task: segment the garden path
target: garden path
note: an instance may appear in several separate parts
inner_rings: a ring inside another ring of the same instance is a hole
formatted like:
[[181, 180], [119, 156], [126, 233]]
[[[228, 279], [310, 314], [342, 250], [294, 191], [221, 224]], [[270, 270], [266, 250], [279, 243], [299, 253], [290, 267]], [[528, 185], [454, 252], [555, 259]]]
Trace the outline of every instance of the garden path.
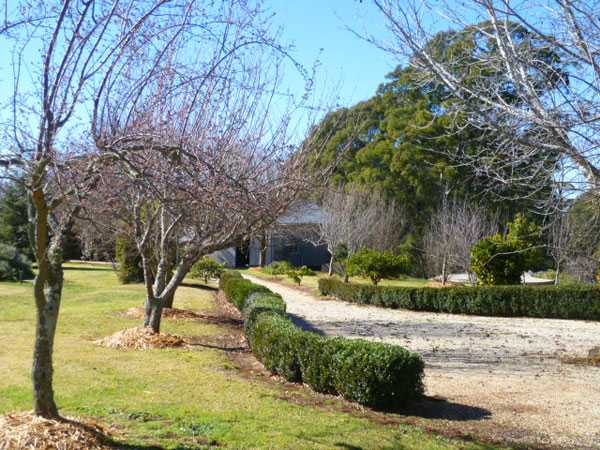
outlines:
[[485, 317], [396, 310], [348, 303], [336, 300], [318, 298], [288, 286], [243, 274], [245, 278], [281, 294], [287, 304], [288, 315], [301, 327], [330, 336], [343, 336], [397, 344], [421, 354], [426, 364], [425, 383], [427, 395], [441, 397], [449, 402], [488, 410], [491, 414], [485, 419], [464, 417], [459, 424], [442, 416], [438, 418], [445, 427], [456, 427], [458, 431], [477, 435], [480, 427], [497, 426], [503, 437], [515, 442], [570, 448], [600, 448], [600, 368], [564, 363], [565, 358], [586, 356], [589, 349], [600, 344], [600, 322], [546, 319]]

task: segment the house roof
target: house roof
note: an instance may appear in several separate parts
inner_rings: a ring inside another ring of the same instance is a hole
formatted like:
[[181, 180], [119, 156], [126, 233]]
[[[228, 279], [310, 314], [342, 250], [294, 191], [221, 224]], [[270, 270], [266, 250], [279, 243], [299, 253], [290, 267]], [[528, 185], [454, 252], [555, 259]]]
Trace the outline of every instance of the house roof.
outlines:
[[320, 206], [311, 202], [297, 202], [290, 206], [287, 212], [278, 219], [277, 223], [281, 225], [304, 225], [321, 223], [323, 219], [323, 212]]

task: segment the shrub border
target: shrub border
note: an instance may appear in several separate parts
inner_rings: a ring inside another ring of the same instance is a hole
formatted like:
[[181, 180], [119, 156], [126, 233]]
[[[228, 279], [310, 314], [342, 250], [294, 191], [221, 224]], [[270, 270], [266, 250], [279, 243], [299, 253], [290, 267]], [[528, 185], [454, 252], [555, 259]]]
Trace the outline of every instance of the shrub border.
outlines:
[[588, 320], [600, 321], [600, 287], [546, 286], [484, 286], [472, 287], [420, 288], [364, 285], [349, 283], [333, 278], [321, 278], [318, 283], [320, 294], [336, 297], [344, 301], [390, 308], [399, 308], [420, 311], [439, 312], [459, 314], [510, 317], [521, 317]]
[[280, 375], [293, 382], [304, 382], [318, 392], [340, 395], [349, 400], [377, 408], [396, 409], [419, 397], [424, 393], [422, 380], [424, 364], [420, 356], [399, 346], [362, 340], [337, 337], [329, 338], [297, 328], [286, 315], [286, 305], [281, 297], [264, 287], [246, 280], [237, 272], [228, 271], [221, 276], [219, 286], [227, 298], [239, 309], [243, 316], [245, 332], [251, 349], [257, 358], [272, 372]]

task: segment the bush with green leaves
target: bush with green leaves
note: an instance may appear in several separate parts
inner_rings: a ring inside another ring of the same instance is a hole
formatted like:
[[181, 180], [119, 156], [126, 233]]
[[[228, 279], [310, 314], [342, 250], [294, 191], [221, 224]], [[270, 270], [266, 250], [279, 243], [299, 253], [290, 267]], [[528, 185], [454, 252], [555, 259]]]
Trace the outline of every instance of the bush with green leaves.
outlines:
[[218, 279], [225, 270], [225, 265], [218, 262], [207, 256], [204, 256], [193, 265], [189, 273], [189, 277], [197, 279], [203, 279], [206, 284], [211, 279]]
[[390, 308], [401, 308], [410, 310], [504, 317], [526, 317], [591, 320], [600, 321], [600, 288], [593, 286], [483, 286], [474, 287], [422, 288], [363, 285], [343, 282], [334, 278], [324, 278], [319, 280], [319, 289], [322, 295], [333, 296], [344, 301]]
[[275, 261], [270, 264], [266, 266], [261, 268], [261, 272], [272, 275], [284, 275], [295, 268], [290, 262], [284, 260], [282, 261]]
[[267, 369], [292, 381], [306, 383], [319, 392], [341, 395], [345, 398], [366, 405], [382, 408], [397, 408], [419, 397], [423, 391], [422, 377], [424, 364], [420, 356], [398, 346], [361, 340], [352, 340], [344, 338], [329, 338], [299, 329], [286, 315], [285, 303], [281, 297], [262, 287], [245, 280], [237, 273], [227, 271], [221, 277], [220, 286], [227, 297], [243, 313], [246, 336], [252, 351]]
[[477, 276], [479, 283], [485, 285], [513, 285], [521, 283], [521, 276], [524, 271], [535, 268], [542, 262], [543, 256], [540, 249], [541, 233], [539, 226], [529, 221], [522, 215], [518, 214], [513, 222], [508, 224], [509, 231], [505, 237], [499, 234], [481, 240], [471, 249], [471, 266], [473, 271]]
[[135, 243], [130, 237], [125, 234], [123, 234], [116, 237], [115, 254], [117, 265], [117, 277], [122, 284], [135, 283], [143, 281], [143, 269], [141, 263], [141, 258]]
[[300, 285], [304, 276], [314, 276], [315, 272], [306, 266], [302, 266], [302, 267], [289, 270], [286, 273], [287, 276], [293, 280], [296, 284]]
[[0, 281], [20, 281], [26, 279], [31, 279], [34, 275], [31, 266], [31, 261], [26, 256], [19, 252], [16, 247], [4, 244], [0, 244]]
[[408, 273], [410, 269], [410, 265], [409, 258], [405, 255], [395, 255], [388, 251], [382, 252], [364, 248], [348, 257], [346, 265], [349, 276], [359, 276], [370, 279], [375, 286], [383, 279], [388, 278], [393, 278], [399, 275]]

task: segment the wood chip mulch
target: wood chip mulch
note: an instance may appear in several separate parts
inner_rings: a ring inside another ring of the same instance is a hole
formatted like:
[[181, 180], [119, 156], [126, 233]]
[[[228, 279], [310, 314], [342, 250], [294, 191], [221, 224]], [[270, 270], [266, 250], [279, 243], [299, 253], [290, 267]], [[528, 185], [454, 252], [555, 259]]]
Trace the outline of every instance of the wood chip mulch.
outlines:
[[133, 349], [140, 350], [162, 348], [173, 348], [185, 346], [185, 342], [182, 337], [165, 333], [154, 333], [150, 328], [142, 327], [135, 327], [120, 331], [110, 336], [94, 341], [96, 345], [112, 348], [121, 349]]
[[110, 439], [107, 435], [107, 428], [87, 419], [83, 420], [79, 418], [46, 419], [28, 412], [11, 414], [0, 416], [0, 450], [66, 450], [97, 449], [101, 450], [113, 448], [109, 443]]

